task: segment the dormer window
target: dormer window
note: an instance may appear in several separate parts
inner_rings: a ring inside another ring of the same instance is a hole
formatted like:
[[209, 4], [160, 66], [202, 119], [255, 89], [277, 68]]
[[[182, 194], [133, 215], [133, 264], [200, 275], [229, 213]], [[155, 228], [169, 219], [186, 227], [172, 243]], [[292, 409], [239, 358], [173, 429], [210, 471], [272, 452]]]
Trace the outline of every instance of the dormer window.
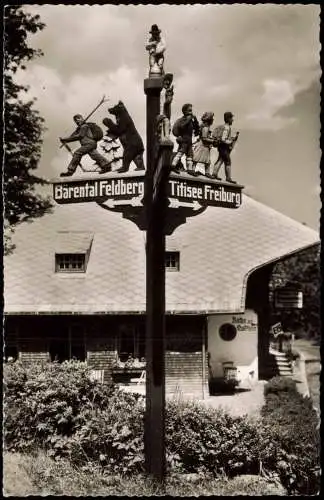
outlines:
[[89, 259], [93, 236], [92, 234], [81, 232], [67, 232], [61, 232], [57, 234], [57, 239], [55, 251], [55, 273], [85, 273]]
[[179, 271], [180, 269], [180, 252], [176, 251], [167, 251], [165, 255], [165, 267], [167, 271]]
[[86, 254], [56, 254], [56, 272], [85, 272], [86, 268], [85, 264], [86, 258]]

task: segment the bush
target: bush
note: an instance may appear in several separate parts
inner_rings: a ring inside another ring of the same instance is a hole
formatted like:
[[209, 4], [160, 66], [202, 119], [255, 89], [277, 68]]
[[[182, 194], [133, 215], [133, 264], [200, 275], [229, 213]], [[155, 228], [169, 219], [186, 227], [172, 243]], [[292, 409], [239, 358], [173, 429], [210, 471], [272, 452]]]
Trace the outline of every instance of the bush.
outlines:
[[208, 408], [193, 402], [169, 402], [166, 408], [166, 443], [169, 466], [181, 472], [210, 472], [214, 474], [224, 474], [231, 477], [241, 474], [259, 474], [261, 461], [265, 453], [265, 448], [262, 438], [260, 424], [251, 418], [243, 417], [233, 417], [221, 410]]
[[114, 386], [101, 386], [97, 383], [89, 380], [87, 364], [73, 361], [60, 364], [56, 363], [34, 364], [27, 367], [17, 362], [4, 367], [4, 404], [5, 412], [4, 421], [5, 439], [6, 445], [9, 450], [24, 452], [31, 451], [41, 446], [52, 447], [59, 453], [60, 448], [64, 449], [64, 442], [84, 424], [83, 414], [89, 411], [107, 406], [111, 396], [115, 391]]
[[320, 435], [317, 416], [310, 398], [302, 396], [297, 390], [296, 385], [292, 380], [281, 377], [275, 377], [265, 387], [265, 404], [261, 412], [264, 423], [264, 428], [268, 430], [273, 441], [277, 444], [278, 468], [282, 482], [289, 493], [296, 493], [307, 495], [315, 494], [319, 492], [320, 471], [319, 467], [320, 461]]
[[266, 398], [269, 394], [287, 393], [291, 394], [295, 394], [296, 392], [296, 383], [293, 379], [280, 376], [275, 376], [265, 385], [264, 390], [264, 394]]
[[[94, 466], [109, 473], [126, 475], [142, 473], [144, 469], [144, 398], [138, 395], [126, 393], [111, 385], [103, 385], [89, 379], [86, 363], [67, 362], [62, 364], [50, 363], [43, 366], [36, 365], [27, 368], [17, 363], [5, 367], [5, 421], [4, 425], [5, 445], [11, 451], [28, 452], [42, 448], [54, 459], [68, 459], [72, 465], [90, 472]], [[265, 386], [266, 403], [262, 411], [262, 418], [258, 420], [245, 417], [233, 417], [224, 411], [209, 408], [194, 402], [184, 401], [169, 401], [166, 405], [166, 455], [168, 472], [198, 473], [232, 477], [244, 474], [259, 474], [261, 470], [275, 477], [280, 476], [283, 485], [292, 493], [312, 494], [318, 492], [319, 474], [319, 434], [315, 412], [309, 399], [305, 399], [297, 392], [295, 384], [288, 379], [276, 377]]]
[[83, 412], [80, 416], [83, 420], [83, 425], [75, 433], [70, 442], [70, 458], [73, 464], [80, 466], [95, 462], [114, 473], [121, 473], [125, 475], [142, 472], [144, 468], [144, 427], [143, 423], [144, 411], [144, 400], [136, 395], [117, 391], [110, 398], [109, 404], [103, 410]]

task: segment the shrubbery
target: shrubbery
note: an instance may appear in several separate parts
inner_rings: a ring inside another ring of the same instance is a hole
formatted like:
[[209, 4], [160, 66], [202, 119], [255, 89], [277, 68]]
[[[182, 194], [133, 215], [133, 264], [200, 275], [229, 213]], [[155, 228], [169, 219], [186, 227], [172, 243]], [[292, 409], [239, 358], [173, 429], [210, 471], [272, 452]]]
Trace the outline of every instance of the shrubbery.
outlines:
[[135, 407], [138, 399], [137, 395], [120, 395], [118, 390], [111, 385], [102, 385], [90, 380], [88, 375], [89, 371], [85, 363], [75, 362], [66, 362], [62, 364], [50, 363], [42, 365], [32, 365], [27, 368], [18, 363], [6, 366], [4, 371], [5, 411], [4, 425], [6, 447], [13, 451], [28, 452], [41, 447], [49, 450], [49, 454], [59, 457], [66, 456], [72, 457], [78, 440], [82, 438], [93, 428], [93, 420], [101, 418], [109, 411], [114, 413], [112, 418], [113, 422], [123, 422], [127, 416], [127, 409]]
[[170, 402], [166, 409], [166, 441], [169, 461], [178, 470], [184, 472], [211, 472], [215, 474], [225, 474], [231, 477], [240, 474], [258, 474], [260, 470], [260, 461], [265, 457], [264, 453], [265, 449], [261, 436], [261, 429], [257, 421], [246, 417], [233, 417], [221, 409], [208, 408], [193, 402]]
[[[144, 398], [138, 395], [126, 393], [112, 386], [103, 385], [89, 380], [87, 367], [84, 363], [68, 362], [62, 364], [50, 363], [43, 366], [32, 366], [26, 369], [17, 363], [5, 367], [5, 445], [10, 451], [31, 452], [42, 448], [55, 458], [68, 458], [72, 464], [86, 468], [96, 464], [109, 472], [127, 474], [144, 472], [143, 436], [144, 432]], [[316, 493], [318, 484], [319, 436], [310, 400], [301, 398], [292, 382], [277, 377], [265, 386], [266, 404], [262, 412], [264, 418], [257, 420], [245, 417], [232, 417], [224, 411], [211, 409], [192, 402], [178, 401], [166, 402], [166, 453], [168, 470], [175, 472], [199, 472], [232, 477], [242, 474], [259, 474], [261, 469], [274, 477], [280, 476], [283, 483], [291, 492]]]
[[280, 376], [275, 376], [265, 385], [264, 390], [264, 396], [265, 394], [267, 405], [272, 396], [269, 395], [276, 395], [284, 393], [293, 394], [291, 393], [297, 394], [296, 382], [292, 379]]
[[315, 494], [319, 491], [320, 477], [320, 434], [317, 415], [309, 397], [304, 397], [297, 391], [295, 381], [281, 377], [274, 377], [265, 387], [265, 404], [261, 412], [264, 424], [271, 431], [273, 441], [277, 443], [279, 460], [278, 465], [281, 480], [288, 492], [296, 492], [307, 495]]

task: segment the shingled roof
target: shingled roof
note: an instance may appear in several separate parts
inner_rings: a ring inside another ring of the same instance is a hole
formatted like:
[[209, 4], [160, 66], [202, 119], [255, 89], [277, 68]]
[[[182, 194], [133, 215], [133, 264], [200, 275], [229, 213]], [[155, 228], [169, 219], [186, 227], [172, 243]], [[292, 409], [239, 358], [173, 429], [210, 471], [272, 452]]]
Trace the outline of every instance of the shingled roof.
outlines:
[[[135, 224], [123, 218], [120, 214], [107, 211], [92, 203], [56, 206], [54, 212], [17, 228], [13, 241], [16, 245], [16, 250], [5, 258], [4, 268], [5, 312], [9, 314], [64, 313], [88, 314], [135, 313], [145, 313], [145, 232], [140, 231]], [[210, 207], [201, 215], [187, 219], [187, 223], [176, 229], [172, 236], [167, 237], [167, 250], [180, 250], [180, 272], [166, 272], [166, 308], [168, 312], [185, 313], [237, 312], [244, 310], [246, 281], [252, 270], [319, 242], [319, 236], [315, 231], [244, 195], [242, 206], [235, 210]], [[55, 273], [55, 251], [68, 252], [88, 246], [92, 242], [86, 273]]]

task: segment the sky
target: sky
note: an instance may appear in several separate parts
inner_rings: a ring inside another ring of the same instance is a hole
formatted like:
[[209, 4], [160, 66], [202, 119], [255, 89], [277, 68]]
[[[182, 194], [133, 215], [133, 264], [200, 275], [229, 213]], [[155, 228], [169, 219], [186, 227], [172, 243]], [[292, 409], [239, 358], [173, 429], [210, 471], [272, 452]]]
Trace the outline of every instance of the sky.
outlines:
[[37, 98], [35, 106], [44, 118], [47, 129], [44, 138], [42, 156], [37, 173], [42, 177], [53, 178], [66, 169], [69, 159], [68, 153], [60, 148], [59, 137], [69, 135], [74, 129], [72, 117], [77, 113], [87, 115], [105, 94], [110, 99], [91, 118], [100, 125], [104, 116], [110, 116], [107, 108], [122, 99], [145, 143], [146, 98], [143, 89], [143, 80], [148, 77], [148, 56], [145, 45], [151, 24], [158, 24], [167, 43], [164, 67], [166, 72], [174, 73], [174, 99], [172, 105], [172, 121], [179, 117], [183, 103], [191, 102], [198, 120], [206, 110], [215, 113], [214, 125], [222, 124], [224, 111], [232, 111], [235, 116], [234, 128], [240, 131], [239, 140], [232, 154], [232, 177], [245, 187], [243, 192], [298, 221], [318, 230], [320, 213], [320, 80], [319, 5], [272, 4], [194, 5], [45, 5], [24, 5], [25, 10], [39, 15], [46, 26], [44, 30], [30, 37], [29, 44], [44, 51], [44, 56], [28, 63], [26, 70], [18, 73], [18, 81], [30, 86], [29, 95]]

